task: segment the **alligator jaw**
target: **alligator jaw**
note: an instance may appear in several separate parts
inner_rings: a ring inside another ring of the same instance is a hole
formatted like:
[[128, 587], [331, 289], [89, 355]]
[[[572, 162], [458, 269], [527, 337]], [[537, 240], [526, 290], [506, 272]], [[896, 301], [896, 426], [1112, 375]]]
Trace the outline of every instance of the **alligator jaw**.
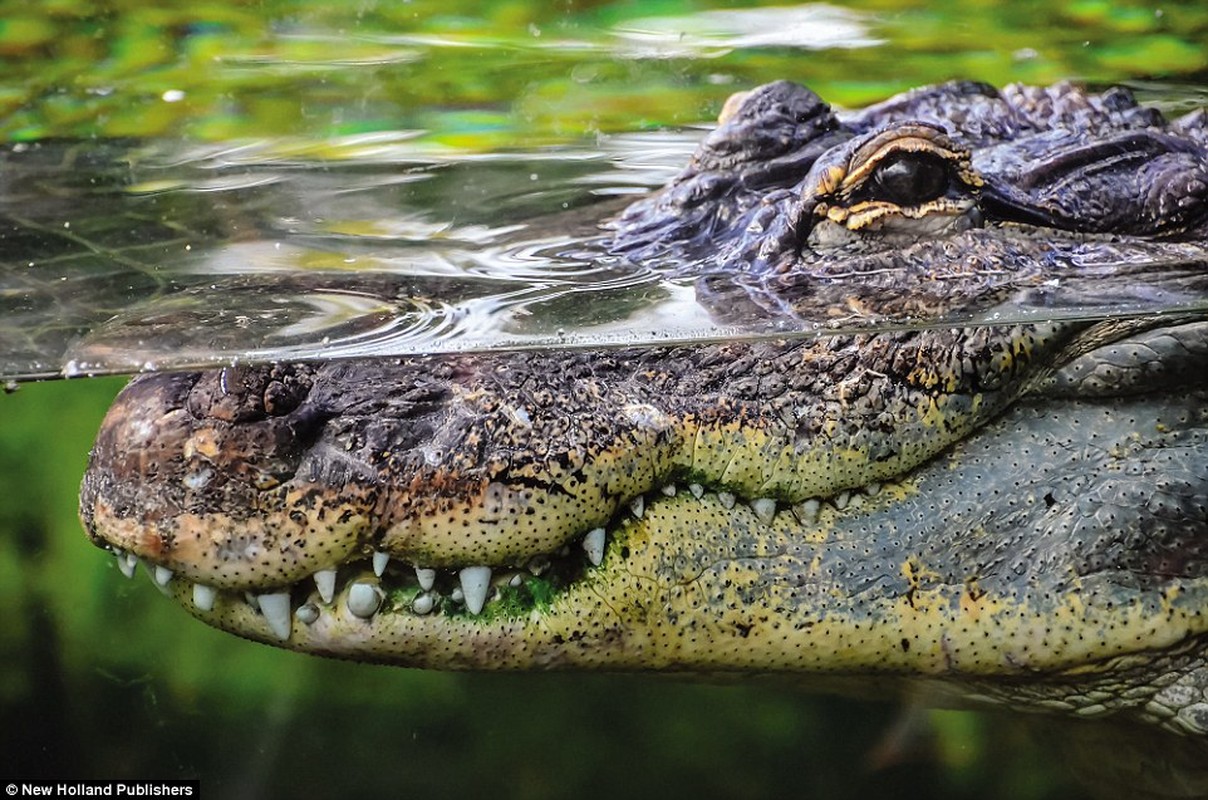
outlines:
[[[312, 583], [293, 588], [287, 641], [240, 592], [222, 592], [211, 610], [199, 610], [188, 580], [169, 584], [175, 598], [203, 620], [244, 636], [320, 654], [425, 667], [488, 669], [595, 668], [709, 672], [742, 671], [929, 676], [972, 686], [985, 678], [1049, 682], [1077, 672], [1083, 685], [1134, 657], [1170, 650], [1208, 631], [1208, 578], [1203, 577], [1204, 550], [1194, 529], [1149, 529], [1144, 543], [1124, 549], [1117, 540], [1142, 523], [1143, 508], [1182, 508], [1188, 525], [1204, 525], [1208, 398], [1194, 393], [1182, 401], [1143, 399], [1105, 403], [1059, 402], [1043, 409], [1025, 403], [934, 462], [873, 491], [771, 509], [689, 485], [648, 495], [640, 517], [628, 512], [613, 522], [600, 566], [579, 552], [564, 557], [582, 566], [566, 573], [564, 586], [519, 572], [496, 576], [493, 599], [477, 616], [449, 597], [454, 576], [439, 577], [433, 609], [408, 568], [393, 563], [379, 580], [366, 560], [363, 570], [347, 569], [330, 604]], [[385, 586], [373, 613], [356, 610], [353, 585]], [[1002, 509], [987, 514], [983, 497], [1010, 491], [1014, 498]], [[1052, 702], [1091, 707], [1084, 697], [1049, 698]], [[1117, 520], [1120, 529], [1099, 528], [1103, 519]]]
[[[1208, 325], [1197, 323], [1170, 328], [1127, 328], [1106, 339], [1092, 327], [1081, 337], [1048, 336], [1050, 346], [1066, 346], [1065, 367], [1017, 374], [1016, 385], [1035, 389], [1004, 410], [961, 402], [944, 415], [925, 402], [890, 433], [928, 442], [910, 424], [958, 435], [909, 468], [875, 474], [876, 437], [844, 450], [817, 435], [789, 462], [758, 419], [689, 438], [697, 472], [673, 465], [640, 495], [620, 495], [606, 521], [556, 537], [554, 554], [517, 561], [419, 561], [374, 547], [383, 540], [343, 503], [373, 482], [349, 480], [295, 520], [288, 504], [311, 471], [301, 467], [281, 486], [246, 489], [249, 505], [221, 504], [192, 485], [195, 470], [228, 452], [220, 446], [200, 460], [187, 456], [201, 432], [228, 432], [239, 457], [215, 472], [232, 481], [296, 446], [330, 455], [333, 427], [306, 434], [307, 404], [292, 418], [264, 418], [243, 434], [212, 416], [193, 415], [182, 435], [161, 437], [154, 424], [148, 429], [164, 452], [135, 451], [129, 464], [122, 446], [153, 420], [177, 421], [200, 377], [151, 376], [131, 385], [99, 438], [83, 493], [83, 518], [98, 545], [120, 550], [119, 566], [130, 568], [130, 548], [151, 561], [155, 580], [197, 617], [242, 636], [317, 654], [422, 667], [477, 669], [588, 668], [706, 672], [805, 673], [817, 679], [931, 680], [951, 694], [1100, 714], [1126, 707], [1178, 731], [1208, 734], [1192, 703], [1177, 708], [1181, 680], [1195, 681], [1197, 649], [1208, 624], [1208, 395], [1200, 388]], [[160, 554], [178, 555], [182, 530], [201, 543], [207, 527], [180, 525], [191, 513], [219, 508], [212, 538], [224, 545], [194, 572], [172, 571]], [[741, 490], [785, 473], [832, 487], [832, 491], [783, 499]], [[256, 525], [280, 508], [302, 530], [286, 536], [265, 527], [244, 552], [227, 548], [250, 530], [233, 523], [240, 512]], [[1120, 368], [1115, 355], [1134, 351], [1161, 357]], [[831, 478], [857, 475], [877, 483], [854, 492]], [[332, 518], [349, 526], [347, 536], [323, 537]], [[1033, 362], [1043, 368], [1049, 361], [1031, 336]], [[268, 367], [247, 380], [292, 374]], [[400, 380], [433, 365], [406, 364]], [[458, 526], [446, 538], [461, 543], [467, 534]], [[701, 481], [708, 469], [731, 482]], [[306, 525], [327, 519], [311, 541]], [[308, 402], [322, 402], [317, 378]], [[1152, 675], [1156, 664], [1171, 664], [1168, 674]], [[226, 557], [238, 568], [214, 572]], [[288, 423], [290, 436], [272, 435]]]

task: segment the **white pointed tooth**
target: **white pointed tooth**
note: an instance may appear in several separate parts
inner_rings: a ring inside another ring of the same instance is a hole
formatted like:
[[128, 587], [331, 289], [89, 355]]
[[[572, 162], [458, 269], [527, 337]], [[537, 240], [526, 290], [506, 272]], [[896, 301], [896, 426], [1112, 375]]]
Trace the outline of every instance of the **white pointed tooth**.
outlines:
[[346, 601], [348, 609], [353, 615], [363, 619], [368, 619], [376, 613], [381, 605], [382, 595], [377, 586], [367, 581], [359, 581], [352, 584], [348, 589]]
[[464, 592], [460, 586], [455, 586], [450, 593], [450, 599], [455, 603], [463, 603], [465, 598]]
[[719, 492], [717, 495], [718, 500], [723, 507], [727, 509], [732, 509], [736, 503], [736, 498], [734, 494], [727, 492]]
[[258, 597], [249, 591], [245, 591], [244, 596], [246, 603], [254, 609], [254, 610], [259, 611], [259, 601]]
[[318, 570], [313, 576], [317, 589], [321, 598], [324, 603], [330, 604], [334, 597], [337, 574], [337, 569], [333, 569]]
[[703, 485], [699, 483], [690, 483], [688, 487], [691, 494], [698, 500], [703, 497], [704, 491]]
[[634, 517], [641, 518], [644, 513], [644, 495], [639, 495], [629, 503], [629, 508]]
[[476, 615], [480, 613], [485, 603], [490, 584], [491, 570], [488, 566], [475, 566], [461, 569], [459, 573], [459, 579], [467, 609], [472, 614]]
[[841, 510], [847, 507], [850, 501], [851, 495], [850, 491], [844, 490], [835, 497], [833, 501], [836, 508]]
[[586, 553], [591, 563], [595, 566], [599, 566], [602, 561], [605, 549], [606, 541], [606, 533], [604, 528], [598, 527], [589, 532], [584, 538], [582, 542], [582, 546]]
[[776, 501], [771, 498], [761, 498], [751, 501], [751, 508], [759, 519], [766, 524], [771, 524], [774, 519], [776, 511]]
[[288, 591], [260, 594], [257, 599], [263, 616], [274, 636], [283, 641], [288, 640], [291, 632], [292, 620], [290, 605], [290, 595]]
[[415, 567], [415, 572], [417, 579], [422, 590], [426, 592], [433, 588], [436, 576], [436, 569]]
[[677, 487], [673, 484], [667, 484], [662, 486], [660, 490], [662, 494], [668, 497], [672, 497], [676, 496], [677, 492]]
[[171, 579], [173, 575], [173, 571], [166, 567], [157, 564], [154, 568], [153, 576], [155, 583], [162, 587], [165, 587]]
[[192, 594], [193, 604], [200, 610], [207, 612], [212, 611], [216, 596], [216, 588], [199, 583], [193, 584]]
[[519, 588], [523, 584], [524, 580], [522, 573], [516, 573], [508, 580], [508, 585], [513, 588]]
[[811, 523], [816, 521], [818, 517], [820, 509], [820, 501], [816, 498], [810, 498], [794, 507], [794, 511], [800, 521], [804, 523]]
[[882, 488], [882, 484], [876, 482], [868, 484], [865, 488], [865, 492], [871, 496], [875, 496], [879, 494]]
[[435, 599], [432, 594], [426, 593], [422, 593], [415, 597], [412, 604], [412, 609], [416, 614], [425, 615], [431, 612], [435, 606]]
[[376, 551], [373, 555], [372, 560], [372, 567], [376, 576], [380, 577], [384, 572], [389, 562], [390, 557], [388, 553], [380, 551]]
[[118, 550], [116, 555], [118, 568], [126, 578], [133, 578], [135, 573], [138, 561], [135, 555]]

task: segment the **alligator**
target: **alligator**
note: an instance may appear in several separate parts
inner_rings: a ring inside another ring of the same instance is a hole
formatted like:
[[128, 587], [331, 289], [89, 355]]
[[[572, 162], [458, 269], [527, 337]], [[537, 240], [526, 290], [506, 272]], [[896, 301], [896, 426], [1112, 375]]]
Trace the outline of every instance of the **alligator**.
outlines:
[[[266, 364], [137, 376], [116, 399], [100, 430], [81, 489], [81, 518], [89, 536], [129, 574], [141, 560], [163, 590], [201, 620], [250, 639], [322, 655], [429, 668], [650, 670], [670, 673], [803, 675], [823, 689], [926, 687], [938, 700], [1141, 720], [1192, 737], [1208, 733], [1208, 277], [1208, 116], [1199, 111], [1170, 121], [1120, 88], [1096, 94], [1070, 85], [993, 87], [965, 81], [917, 89], [862, 110], [837, 112], [800, 84], [776, 82], [733, 96], [680, 175], [603, 224], [601, 246], [622, 261], [680, 269], [720, 317], [756, 310], [792, 321], [822, 312], [835, 320], [834, 330], [706, 343]], [[1001, 310], [1022, 296], [1044, 312], [999, 323]], [[1128, 313], [1130, 300], [1163, 297], [1163, 310]], [[860, 327], [850, 321], [922, 319], [926, 324]], [[1083, 313], [1086, 298], [1116, 309], [1106, 316]]]

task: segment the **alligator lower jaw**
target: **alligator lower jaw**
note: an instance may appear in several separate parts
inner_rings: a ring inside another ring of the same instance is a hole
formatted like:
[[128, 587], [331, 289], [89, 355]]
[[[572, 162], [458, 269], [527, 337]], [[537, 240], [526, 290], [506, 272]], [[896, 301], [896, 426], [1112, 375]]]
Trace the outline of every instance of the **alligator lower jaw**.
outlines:
[[[880, 483], [790, 505], [767, 497], [746, 501], [727, 491], [713, 491], [698, 483], [668, 483], [629, 502], [607, 528], [599, 527], [578, 536], [555, 553], [533, 556], [522, 568], [477, 566], [433, 569], [418, 567], [376, 551], [291, 584], [275, 587], [215, 588], [111, 545], [119, 569], [130, 578], [142, 562], [156, 586], [203, 621], [243, 637], [301, 651], [355, 659], [444, 668], [534, 668], [574, 662], [549, 621], [561, 611], [573, 619], [602, 614], [598, 627], [617, 626], [616, 613], [594, 593], [630, 554], [629, 532], [677, 498], [724, 515], [738, 514], [770, 527], [774, 522], [800, 529], [819, 520], [896, 492]], [[644, 669], [652, 668], [647, 647], [625, 653], [611, 653], [606, 645], [585, 660]], [[618, 628], [602, 638], [616, 642], [633, 634]], [[659, 536], [643, 529], [643, 542]]]

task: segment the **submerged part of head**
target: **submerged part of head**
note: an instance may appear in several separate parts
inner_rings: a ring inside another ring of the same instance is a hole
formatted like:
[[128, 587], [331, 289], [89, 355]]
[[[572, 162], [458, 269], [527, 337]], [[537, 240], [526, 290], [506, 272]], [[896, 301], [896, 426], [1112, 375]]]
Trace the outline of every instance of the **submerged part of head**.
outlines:
[[[81, 494], [82, 519], [96, 543], [154, 566], [157, 579], [198, 617], [243, 635], [324, 654], [430, 667], [507, 668], [563, 667], [812, 673], [928, 680], [963, 694], [1096, 713], [1124, 708], [1187, 733], [1208, 729], [1204, 648], [1208, 514], [1207, 322], [1193, 310], [1176, 317], [891, 331], [823, 338], [597, 352], [537, 352], [255, 367], [136, 378], [115, 403], [97, 440]], [[1193, 118], [1170, 124], [1121, 95], [958, 84], [918, 91], [841, 119], [807, 90], [783, 82], [754, 90], [733, 104], [680, 177], [618, 218], [611, 245], [620, 254], [748, 275], [752, 302], [886, 314], [993, 306], [1005, 293], [1058, 282], [1071, 291], [1205, 293], [1205, 137]]]

